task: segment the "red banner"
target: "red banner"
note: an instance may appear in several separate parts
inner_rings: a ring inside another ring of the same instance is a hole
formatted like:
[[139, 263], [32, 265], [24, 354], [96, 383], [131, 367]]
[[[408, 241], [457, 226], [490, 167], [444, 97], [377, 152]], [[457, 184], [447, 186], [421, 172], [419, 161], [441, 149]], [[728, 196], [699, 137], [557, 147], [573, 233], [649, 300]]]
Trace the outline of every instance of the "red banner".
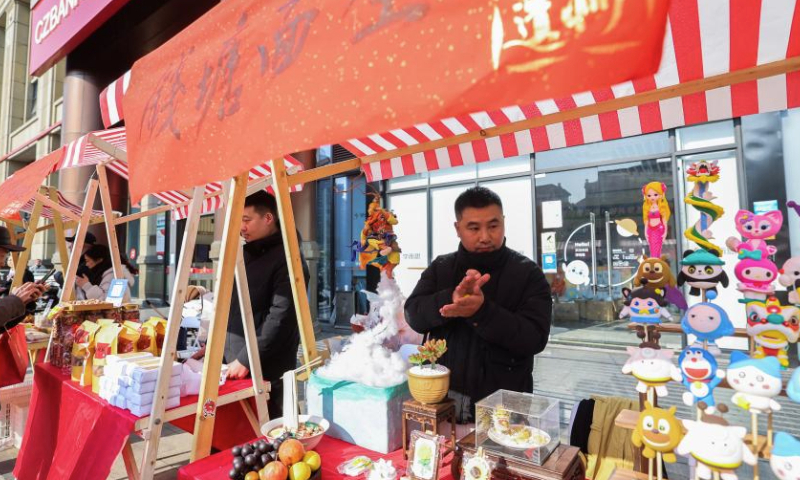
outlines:
[[180, 189], [229, 178], [267, 160], [290, 153], [369, 134], [460, 115], [558, 97], [654, 73], [660, 61], [668, 1], [577, 0], [226, 0], [156, 51], [136, 62], [124, 104], [128, 137], [132, 195], [135, 201], [150, 192]]
[[45, 178], [54, 171], [64, 154], [64, 148], [59, 149], [17, 171], [0, 186], [0, 217], [12, 217], [34, 196]]

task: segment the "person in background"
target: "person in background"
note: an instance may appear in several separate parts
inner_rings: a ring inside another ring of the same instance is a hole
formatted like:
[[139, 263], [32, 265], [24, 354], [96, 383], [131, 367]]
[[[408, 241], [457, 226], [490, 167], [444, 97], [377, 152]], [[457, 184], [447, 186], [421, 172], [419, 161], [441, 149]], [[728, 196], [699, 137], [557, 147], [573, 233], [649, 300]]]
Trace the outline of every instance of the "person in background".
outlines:
[[[268, 404], [270, 418], [282, 417], [283, 394], [281, 377], [283, 373], [296, 368], [300, 334], [293, 299], [292, 290], [280, 227], [276, 198], [262, 190], [246, 197], [240, 232], [246, 243], [243, 248], [243, 252], [263, 378], [271, 383], [270, 398]], [[241, 312], [234, 285], [234, 290], [229, 317], [225, 354], [229, 378], [240, 379], [250, 375], [250, 367]], [[309, 278], [307, 266], [303, 260], [303, 273], [307, 283]], [[194, 357], [198, 358], [205, 354], [203, 348]]]
[[[97, 239], [91, 232], [87, 232], [85, 237], [82, 255], [79, 258], [79, 266], [85, 265], [85, 262], [83, 254], [97, 243]], [[53, 278], [60, 288], [63, 288], [64, 282], [64, 277], [60, 269], [54, 274]], [[71, 252], [75, 239], [75, 235], [69, 237], [65, 237], [68, 252]], [[60, 259], [61, 263], [64, 266], [65, 270], [69, 260], [68, 258], [65, 259]]]
[[437, 257], [423, 273], [413, 292], [405, 303], [406, 319], [411, 328], [434, 339], [447, 340], [447, 351], [440, 362], [451, 370], [450, 395], [456, 402], [457, 423], [464, 425], [474, 423], [474, 403], [501, 389], [529, 393], [533, 391], [533, 373], [534, 356], [545, 348], [548, 340], [552, 315], [552, 299], [549, 285], [541, 269], [536, 263], [506, 246], [503, 209], [499, 196], [489, 189], [479, 186], [468, 189], [458, 197], [455, 203], [455, 227], [460, 243], [456, 252]]
[[[83, 255], [86, 269], [80, 270], [76, 278], [76, 283], [77, 287], [76, 292], [78, 299], [92, 299], [101, 300], [105, 299], [112, 282], [114, 275], [110, 251], [107, 246], [96, 244], [89, 248]], [[134, 280], [133, 274], [128, 268], [123, 265], [123, 273], [128, 282], [130, 288], [133, 286]]]
[[[5, 227], [0, 227], [0, 266], [7, 265], [9, 269], [9, 273], [4, 281], [0, 282], [0, 296], [8, 295], [14, 278], [16, 274], [13, 258], [10, 254], [12, 252], [20, 252], [25, 250], [25, 248], [12, 243], [8, 229]], [[23, 278], [23, 283], [33, 282], [34, 278], [32, 272], [26, 267]]]
[[[45, 290], [45, 286], [28, 281], [19, 287], [10, 292], [11, 278], [0, 287], [2, 299], [0, 297], [0, 329], [7, 329], [11, 328], [21, 321], [27, 313], [26, 306], [35, 303]], [[5, 264], [8, 257], [9, 265], [13, 266], [9, 253], [25, 251], [25, 249], [11, 242], [10, 235], [6, 227], [0, 227], [0, 265]]]

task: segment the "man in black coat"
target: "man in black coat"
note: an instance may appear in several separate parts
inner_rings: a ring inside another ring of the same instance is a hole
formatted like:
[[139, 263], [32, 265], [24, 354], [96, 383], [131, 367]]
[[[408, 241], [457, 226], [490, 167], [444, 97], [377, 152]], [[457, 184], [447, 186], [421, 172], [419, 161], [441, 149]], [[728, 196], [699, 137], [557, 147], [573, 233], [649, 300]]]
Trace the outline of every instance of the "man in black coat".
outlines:
[[455, 227], [461, 242], [457, 252], [437, 257], [425, 271], [405, 305], [407, 321], [414, 330], [427, 335], [432, 339], [446, 339], [448, 350], [440, 362], [451, 370], [450, 396], [456, 400], [458, 423], [474, 423], [474, 404], [499, 389], [531, 393], [533, 389], [533, 356], [545, 349], [551, 325], [552, 300], [548, 283], [542, 271], [535, 262], [506, 247], [502, 202], [497, 194], [483, 187], [473, 187], [461, 194], [455, 202]]
[[[243, 249], [248, 283], [263, 377], [271, 383], [269, 406], [270, 419], [282, 416], [282, 382], [280, 378], [284, 372], [296, 368], [298, 348], [300, 337], [293, 300], [291, 284], [280, 229], [275, 198], [264, 190], [247, 197], [242, 220], [241, 233], [246, 242]], [[238, 299], [234, 298], [231, 305], [225, 351], [225, 359], [229, 366], [228, 374], [229, 378], [243, 378], [249, 375], [250, 369], [241, 314]], [[303, 261], [304, 276], [307, 283], [310, 278], [307, 267]]]

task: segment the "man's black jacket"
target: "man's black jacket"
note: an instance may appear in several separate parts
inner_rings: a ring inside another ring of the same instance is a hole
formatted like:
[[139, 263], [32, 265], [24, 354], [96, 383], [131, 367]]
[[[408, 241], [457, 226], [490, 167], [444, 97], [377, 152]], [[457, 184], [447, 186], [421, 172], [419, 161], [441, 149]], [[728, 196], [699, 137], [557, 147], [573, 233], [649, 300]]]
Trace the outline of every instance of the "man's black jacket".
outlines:
[[[500, 250], [486, 254], [469, 253], [461, 245], [457, 252], [438, 257], [423, 273], [420, 280], [405, 305], [407, 321], [414, 330], [435, 339], [446, 339], [448, 350], [440, 362], [451, 370], [450, 388], [469, 397], [475, 402], [500, 389], [532, 393], [533, 386], [532, 373], [534, 356], [545, 348], [550, 330], [552, 311], [552, 300], [549, 286], [539, 266], [531, 260], [504, 246]], [[474, 268], [482, 273], [490, 273], [491, 279], [483, 288], [485, 299], [483, 307], [471, 318], [443, 318], [439, 312], [440, 308], [451, 303], [454, 289], [460, 282], [469, 268]]]
[[[281, 234], [279, 232], [268, 237], [248, 243], [243, 247], [250, 297], [252, 306], [263, 377], [271, 381], [277, 381], [284, 372], [296, 368], [297, 354], [300, 339], [291, 288], [291, 282], [288, 271]], [[237, 294], [234, 287], [229, 320], [225, 354], [226, 362], [236, 360], [249, 369], [249, 362]], [[304, 277], [307, 284], [309, 278], [307, 266], [303, 260]]]

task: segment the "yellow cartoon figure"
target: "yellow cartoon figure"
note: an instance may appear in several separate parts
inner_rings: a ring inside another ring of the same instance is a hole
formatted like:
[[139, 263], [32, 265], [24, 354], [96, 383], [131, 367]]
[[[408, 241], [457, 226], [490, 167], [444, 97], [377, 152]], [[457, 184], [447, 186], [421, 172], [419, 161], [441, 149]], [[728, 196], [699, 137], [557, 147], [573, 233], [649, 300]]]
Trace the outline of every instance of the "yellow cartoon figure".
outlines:
[[633, 444], [637, 447], [644, 447], [643, 454], [646, 458], [652, 459], [656, 457], [656, 452], [663, 453], [663, 460], [668, 463], [675, 463], [677, 459], [673, 451], [680, 443], [684, 435], [683, 428], [680, 421], [675, 417], [676, 407], [672, 407], [668, 410], [653, 407], [649, 402], [645, 402], [645, 409], [641, 412], [631, 439]]

